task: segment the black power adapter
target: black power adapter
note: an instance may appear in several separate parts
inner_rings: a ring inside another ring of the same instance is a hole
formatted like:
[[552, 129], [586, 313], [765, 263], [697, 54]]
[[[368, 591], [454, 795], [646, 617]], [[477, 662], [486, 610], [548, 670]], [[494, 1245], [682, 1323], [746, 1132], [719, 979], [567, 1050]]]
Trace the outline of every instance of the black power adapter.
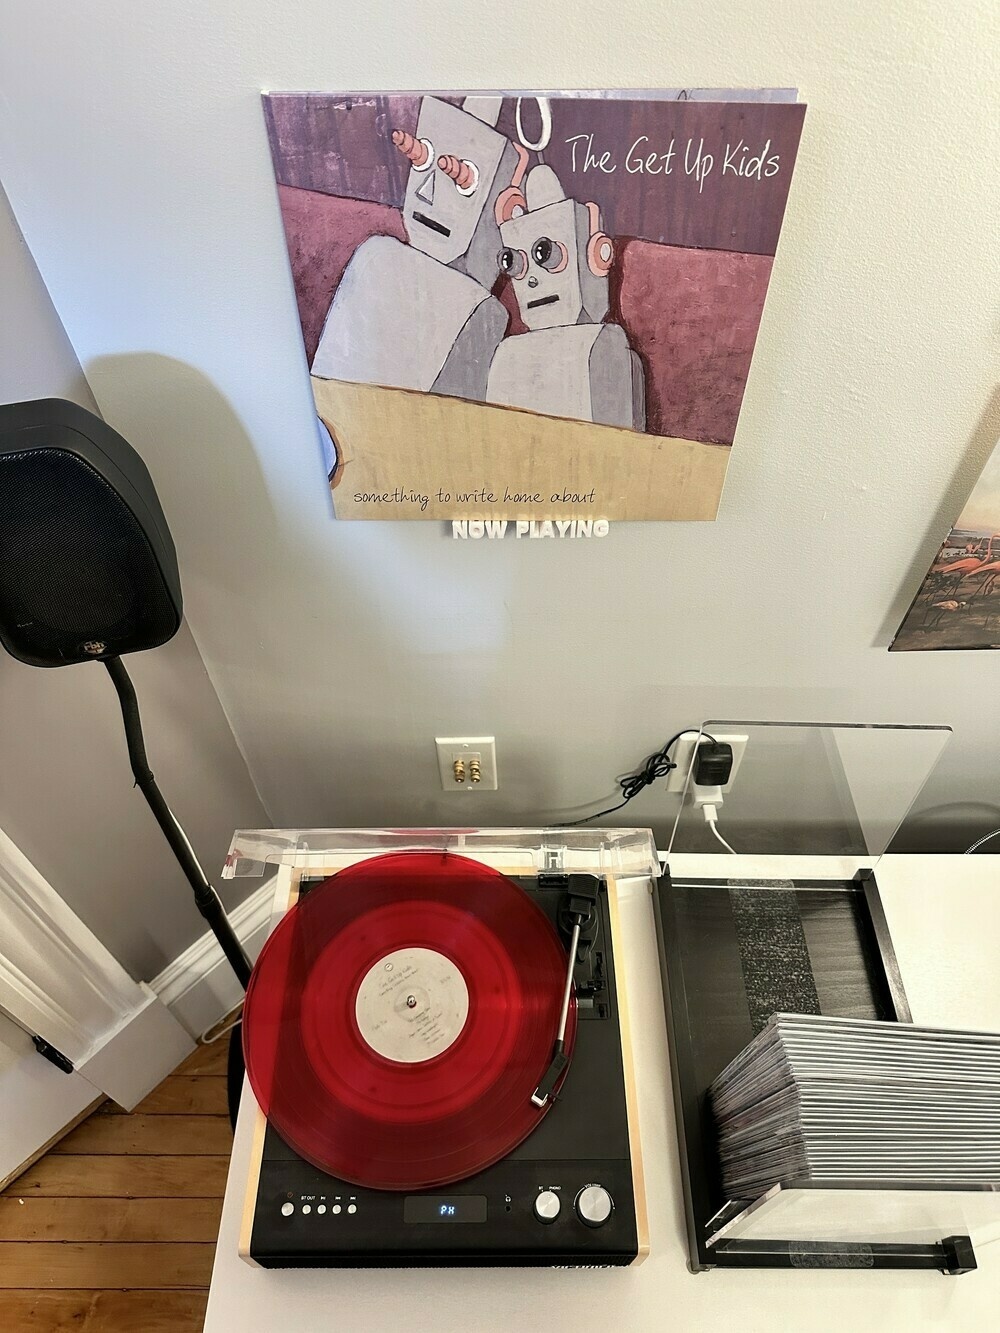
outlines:
[[733, 750], [729, 743], [721, 742], [705, 737], [698, 745], [695, 760], [693, 778], [694, 784], [698, 786], [723, 787], [728, 783], [732, 772], [733, 762]]
[[729, 743], [718, 741], [704, 734], [697, 747], [693, 769], [693, 798], [695, 806], [700, 808], [713, 835], [731, 854], [735, 851], [720, 833], [717, 826], [718, 808], [723, 802], [723, 787], [731, 780], [733, 765], [733, 750]]

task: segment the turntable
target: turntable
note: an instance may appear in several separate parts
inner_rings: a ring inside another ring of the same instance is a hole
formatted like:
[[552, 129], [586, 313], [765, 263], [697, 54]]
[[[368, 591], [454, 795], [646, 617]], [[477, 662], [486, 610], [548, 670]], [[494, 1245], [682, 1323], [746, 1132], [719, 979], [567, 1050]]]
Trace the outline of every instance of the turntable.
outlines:
[[286, 905], [256, 965], [244, 1008], [244, 1047], [249, 1081], [259, 1107], [239, 1245], [242, 1258], [264, 1267], [525, 1266], [624, 1266], [646, 1257], [646, 1224], [621, 951], [618, 945], [616, 878], [650, 873], [656, 858], [648, 830], [580, 830], [544, 834], [528, 830], [371, 832], [237, 835], [228, 873], [245, 873], [269, 859], [280, 862], [278, 898]]

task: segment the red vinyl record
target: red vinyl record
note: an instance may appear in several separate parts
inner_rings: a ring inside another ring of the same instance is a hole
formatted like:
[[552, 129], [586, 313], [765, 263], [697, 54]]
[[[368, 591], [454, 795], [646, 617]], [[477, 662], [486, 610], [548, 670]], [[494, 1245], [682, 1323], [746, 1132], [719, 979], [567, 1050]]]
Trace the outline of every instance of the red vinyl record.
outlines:
[[[276, 1131], [296, 1153], [317, 1167], [350, 1183], [387, 1190], [432, 1188], [462, 1179], [497, 1162], [532, 1132], [552, 1103], [537, 1108], [530, 1099], [552, 1060], [569, 958], [553, 925], [527, 893], [492, 868], [447, 852], [417, 851], [380, 855], [348, 867], [309, 891], [287, 914], [266, 943], [251, 976], [243, 1012], [243, 1043], [248, 1076], [258, 1102]], [[564, 1049], [571, 1055], [576, 1031], [575, 997], [570, 1006]]]

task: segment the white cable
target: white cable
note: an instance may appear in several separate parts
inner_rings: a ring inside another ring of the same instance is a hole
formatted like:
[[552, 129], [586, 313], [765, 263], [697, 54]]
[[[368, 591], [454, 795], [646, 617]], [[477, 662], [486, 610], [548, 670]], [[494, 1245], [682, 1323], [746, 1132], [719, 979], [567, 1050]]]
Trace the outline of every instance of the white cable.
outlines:
[[964, 854], [970, 854], [974, 852], [986, 842], [1000, 834], [1000, 829], [995, 829], [978, 840], [967, 849]]
[[717, 823], [718, 815], [717, 806], [722, 803], [721, 787], [705, 787], [700, 789], [696, 787], [696, 795], [695, 799], [696, 805], [702, 809], [705, 820], [716, 839], [733, 855], [737, 855], [736, 851], [730, 845], [718, 830]]
[[715, 837], [730, 854], [737, 855], [735, 851], [727, 841], [723, 837], [719, 831], [715, 820], [708, 820], [708, 825]]
[[[242, 1020], [243, 1001], [241, 999], [236, 1007], [214, 1023], [209, 1025], [196, 1039], [198, 1045], [208, 1045], [220, 1040], [231, 1032]], [[211, 1037], [207, 1036], [219, 1023], [224, 1022], [227, 1018], [231, 1020]]]

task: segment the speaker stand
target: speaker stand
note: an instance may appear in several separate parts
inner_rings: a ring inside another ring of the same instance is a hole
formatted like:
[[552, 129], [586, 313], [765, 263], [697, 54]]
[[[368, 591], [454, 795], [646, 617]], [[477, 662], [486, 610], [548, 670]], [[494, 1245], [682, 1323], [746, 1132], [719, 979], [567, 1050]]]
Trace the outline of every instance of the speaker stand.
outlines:
[[206, 876], [186, 835], [161, 794], [148, 765], [137, 699], [131, 680], [121, 659], [116, 657], [103, 661], [116, 689], [121, 706], [131, 768], [137, 785], [144, 796], [192, 889], [198, 910], [210, 927], [244, 990], [250, 978], [251, 964], [225, 913], [221, 900]]

